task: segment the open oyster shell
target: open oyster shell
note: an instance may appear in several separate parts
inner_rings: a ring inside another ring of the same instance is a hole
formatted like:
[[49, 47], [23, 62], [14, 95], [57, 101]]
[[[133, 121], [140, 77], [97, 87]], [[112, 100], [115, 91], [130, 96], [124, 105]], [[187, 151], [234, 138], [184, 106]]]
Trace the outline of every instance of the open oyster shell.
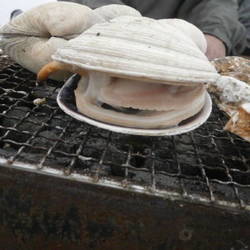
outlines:
[[206, 95], [206, 88], [204, 83], [216, 81], [219, 76], [215, 69], [210, 63], [199, 45], [198, 38], [203, 44], [204, 38], [203, 32], [189, 32], [185, 34], [180, 26], [184, 25], [192, 30], [196, 28], [184, 21], [178, 25], [173, 24], [178, 20], [159, 20], [143, 17], [122, 16], [103, 23], [95, 24], [76, 38], [69, 41], [66, 46], [57, 50], [52, 57], [54, 61], [43, 68], [38, 74], [38, 80], [46, 79], [47, 75], [55, 70], [70, 70], [81, 75], [81, 79], [75, 92], [77, 109], [83, 114], [100, 121], [125, 127], [150, 129], [172, 127], [193, 116], [200, 112], [205, 105]]

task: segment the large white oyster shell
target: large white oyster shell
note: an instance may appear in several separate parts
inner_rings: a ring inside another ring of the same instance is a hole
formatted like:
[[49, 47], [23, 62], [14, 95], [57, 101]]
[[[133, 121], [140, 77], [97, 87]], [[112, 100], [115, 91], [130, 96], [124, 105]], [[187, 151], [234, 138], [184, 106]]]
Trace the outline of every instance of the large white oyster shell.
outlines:
[[76, 38], [71, 40], [64, 48], [58, 49], [52, 57], [54, 60], [78, 66], [85, 69], [109, 73], [113, 75], [118, 75], [127, 78], [140, 78], [145, 80], [150, 79], [161, 82], [170, 81], [176, 84], [187, 85], [215, 81], [218, 75], [215, 69], [210, 63], [206, 57], [193, 40], [173, 25], [164, 23], [164, 25], [159, 21], [144, 17], [133, 17], [126, 16], [113, 19], [109, 22], [94, 25]]
[[[35, 73], [37, 73], [42, 66], [51, 61], [51, 55], [59, 48], [63, 47], [69, 39], [77, 36], [92, 25], [97, 22], [103, 19], [86, 6], [74, 3], [60, 2], [52, 2], [38, 6], [27, 11], [14, 18], [0, 29], [0, 34], [2, 38], [0, 41], [0, 46], [6, 54], [7, 54], [16, 62], [25, 68]], [[66, 76], [63, 74], [59, 74], [54, 78], [61, 80]]]
[[[35, 73], [36, 73], [46, 64], [51, 61], [51, 55], [59, 48], [64, 47], [68, 40], [76, 37], [94, 24], [100, 22], [104, 22], [118, 16], [127, 15], [140, 16], [140, 13], [131, 7], [115, 4], [104, 6], [93, 10], [84, 5], [68, 2], [50, 2], [31, 9], [14, 18], [0, 29], [0, 34], [2, 38], [0, 42], [0, 47], [16, 62], [25, 68]], [[54, 73], [53, 78], [61, 80], [67, 75], [59, 73], [56, 77]]]
[[94, 14], [92, 10], [87, 6], [75, 3], [67, 2], [48, 2], [50, 3], [43, 4], [30, 9], [14, 18], [8, 23], [1, 28], [1, 35], [9, 35], [13, 34], [18, 35], [22, 35], [42, 37], [49, 37], [53, 36], [60, 37], [67, 39], [75, 37], [91, 26], [95, 23], [98, 15]]
[[[1, 40], [0, 41], [0, 46], [6, 54], [7, 54], [16, 62], [25, 68], [35, 73], [37, 73], [39, 69], [50, 61], [51, 61], [51, 55], [59, 48], [64, 47], [68, 40], [77, 36], [85, 30], [95, 23], [105, 20], [86, 6], [74, 3], [64, 2], [50, 2], [31, 9], [14, 18], [0, 29]], [[65, 75], [60, 74], [56, 79], [63, 79]]]
[[206, 98], [205, 82], [215, 82], [219, 76], [202, 51], [197, 42], [197, 37], [201, 37], [202, 43], [204, 38], [201, 33], [195, 31], [195, 39], [190, 32], [187, 36], [179, 27], [170, 23], [144, 17], [122, 16], [103, 23], [95, 24], [78, 37], [69, 41], [65, 47], [59, 50], [51, 57], [55, 60], [39, 72], [39, 79], [43, 79], [47, 74], [55, 69], [68, 69], [83, 75], [75, 91], [77, 110], [90, 117], [108, 123], [133, 128], [164, 128], [177, 125], [182, 121], [195, 115], [203, 108]]

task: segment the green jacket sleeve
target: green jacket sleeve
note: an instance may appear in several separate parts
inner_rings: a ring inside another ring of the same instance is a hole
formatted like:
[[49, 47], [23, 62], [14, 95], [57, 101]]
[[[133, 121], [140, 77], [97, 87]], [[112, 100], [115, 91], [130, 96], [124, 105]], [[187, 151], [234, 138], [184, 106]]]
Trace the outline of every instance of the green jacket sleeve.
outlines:
[[198, 27], [205, 33], [212, 35], [218, 38], [223, 41], [226, 46], [228, 55], [238, 55], [242, 53], [246, 46], [246, 30], [244, 26], [239, 22], [238, 17], [238, 4], [237, 0], [185, 0], [179, 10], [176, 18], [182, 18], [194, 24]]

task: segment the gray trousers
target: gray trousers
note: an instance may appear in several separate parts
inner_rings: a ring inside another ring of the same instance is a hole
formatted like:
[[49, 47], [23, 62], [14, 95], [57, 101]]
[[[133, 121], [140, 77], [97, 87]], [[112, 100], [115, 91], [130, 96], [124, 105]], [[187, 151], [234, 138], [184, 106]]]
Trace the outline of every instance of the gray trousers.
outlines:
[[247, 33], [247, 47], [244, 53], [242, 54], [250, 55], [250, 0], [242, 0], [241, 2], [240, 0], [239, 11], [239, 19], [241, 23], [245, 26]]

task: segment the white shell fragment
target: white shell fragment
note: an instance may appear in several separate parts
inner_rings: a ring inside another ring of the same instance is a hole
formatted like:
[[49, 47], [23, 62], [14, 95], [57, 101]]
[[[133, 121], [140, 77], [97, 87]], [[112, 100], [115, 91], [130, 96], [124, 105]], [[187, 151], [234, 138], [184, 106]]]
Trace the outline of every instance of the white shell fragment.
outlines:
[[249, 85], [244, 82], [232, 77], [226, 76], [222, 76], [217, 79], [217, 81], [212, 84], [211, 89], [212, 87], [216, 88], [216, 92], [218, 93], [219, 91], [220, 95], [220, 100], [224, 103], [234, 103], [238, 104], [248, 102], [250, 102], [250, 85]]
[[37, 98], [33, 100], [33, 104], [36, 105], [41, 105], [46, 103], [46, 98]]

